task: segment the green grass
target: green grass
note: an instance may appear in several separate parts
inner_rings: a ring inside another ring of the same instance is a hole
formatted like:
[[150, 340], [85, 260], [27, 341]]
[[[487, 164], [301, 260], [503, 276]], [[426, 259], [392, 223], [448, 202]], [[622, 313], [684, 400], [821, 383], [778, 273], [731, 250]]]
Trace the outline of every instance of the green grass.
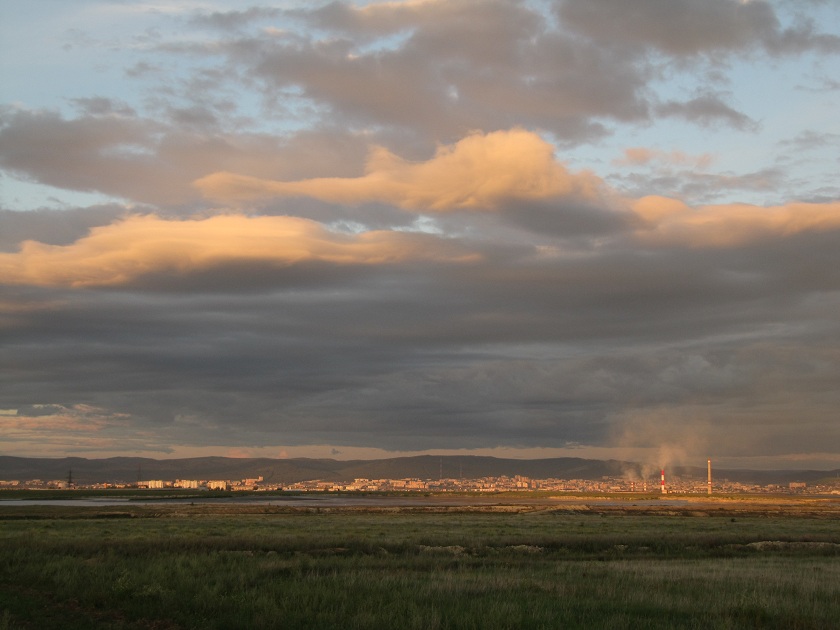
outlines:
[[[840, 525], [836, 520], [787, 517], [691, 518], [668, 516], [604, 516], [561, 511], [514, 513], [402, 513], [347, 511], [225, 515], [189, 514], [185, 509], [161, 518], [74, 518], [64, 511], [61, 518], [0, 520], [0, 628], [601, 628], [832, 628], [840, 617], [840, 539]], [[786, 544], [755, 545], [764, 541], [779, 541]], [[150, 509], [135, 516], [161, 514]]]

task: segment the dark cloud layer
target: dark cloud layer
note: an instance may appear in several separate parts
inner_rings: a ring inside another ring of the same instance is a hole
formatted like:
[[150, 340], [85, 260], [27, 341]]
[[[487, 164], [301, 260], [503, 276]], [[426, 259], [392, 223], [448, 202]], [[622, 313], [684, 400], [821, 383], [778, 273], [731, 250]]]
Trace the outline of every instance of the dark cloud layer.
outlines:
[[[348, 269], [331, 265], [280, 270], [264, 265], [224, 266], [180, 279], [175, 292], [167, 275], [151, 276], [139, 286], [81, 291], [45, 289], [18, 300], [26, 315], [5, 314], [4, 360], [15, 367], [0, 396], [0, 408], [43, 401], [43, 384], [47, 381], [52, 401], [120, 411], [150, 430], [184, 438], [183, 417], [205, 428], [207, 444], [233, 431], [252, 446], [271, 434], [290, 444], [314, 440], [355, 446], [360, 441], [383, 448], [434, 448], [445, 434], [448, 447], [487, 447], [502, 443], [561, 447], [568, 442], [607, 443], [624, 420], [671, 409], [677, 418], [688, 409], [714, 428], [730, 427], [729, 453], [748, 447], [754, 434], [784, 435], [786, 447], [807, 451], [832, 438], [786, 428], [792, 399], [809, 422], [830, 422], [838, 401], [832, 385], [840, 375], [840, 356], [823, 341], [840, 333], [831, 310], [840, 281], [836, 231], [759, 242], [737, 250], [636, 247], [629, 236], [612, 237], [608, 251], [534, 255], [533, 249], [485, 244], [482, 262], [455, 265], [434, 263]], [[617, 232], [595, 229], [600, 238]], [[646, 427], [633, 439], [644, 442]]]

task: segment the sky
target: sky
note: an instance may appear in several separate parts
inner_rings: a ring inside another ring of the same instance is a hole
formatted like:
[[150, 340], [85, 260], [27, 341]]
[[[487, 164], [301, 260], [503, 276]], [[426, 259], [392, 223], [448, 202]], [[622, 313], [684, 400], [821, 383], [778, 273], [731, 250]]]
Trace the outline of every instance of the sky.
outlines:
[[832, 0], [411, 0], [384, 2], [234, 2], [230, 0], [0, 0], [0, 454], [36, 457], [193, 456], [378, 458], [426, 453], [609, 459], [740, 468], [840, 468], [840, 5]]

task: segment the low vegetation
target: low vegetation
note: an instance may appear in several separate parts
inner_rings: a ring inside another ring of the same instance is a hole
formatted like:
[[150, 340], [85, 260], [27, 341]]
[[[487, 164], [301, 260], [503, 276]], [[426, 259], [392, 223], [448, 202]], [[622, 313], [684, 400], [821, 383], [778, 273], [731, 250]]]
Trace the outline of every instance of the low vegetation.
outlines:
[[132, 506], [127, 509], [75, 508], [0, 508], [0, 629], [7, 628], [560, 628], [831, 628], [840, 616], [840, 524], [833, 518], [804, 518], [793, 513], [741, 517], [616, 514], [549, 507], [514, 510], [288, 510], [265, 513], [234, 508]]

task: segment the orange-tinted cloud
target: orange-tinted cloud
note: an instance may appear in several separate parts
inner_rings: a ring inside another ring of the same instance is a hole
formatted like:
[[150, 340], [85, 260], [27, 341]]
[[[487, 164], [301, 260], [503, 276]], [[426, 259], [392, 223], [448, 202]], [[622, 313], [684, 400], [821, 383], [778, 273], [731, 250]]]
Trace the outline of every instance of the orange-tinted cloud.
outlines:
[[824, 203], [811, 203], [793, 202], [779, 206], [764, 207], [748, 204], [722, 204], [692, 208], [680, 201], [664, 197], [650, 196], [639, 199], [632, 204], [633, 210], [647, 222], [647, 228], [639, 232], [643, 237], [654, 242], [684, 245], [691, 247], [731, 247], [768, 237], [784, 237], [803, 232], [840, 229], [840, 202]]
[[268, 180], [225, 172], [214, 173], [196, 181], [195, 185], [206, 197], [230, 203], [275, 197], [304, 196], [335, 203], [356, 204], [367, 202], [384, 202], [404, 209], [445, 211], [460, 209], [493, 208], [506, 199], [542, 199], [561, 196], [576, 196], [589, 199], [597, 198], [600, 180], [590, 173], [572, 174], [553, 157], [553, 147], [535, 134], [521, 129], [513, 130], [471, 135], [453, 145], [441, 146], [430, 160], [417, 163], [407, 161], [380, 147], [372, 152], [366, 166], [366, 175], [356, 178], [318, 178], [287, 182]]
[[10, 436], [20, 433], [48, 431], [57, 431], [81, 433], [93, 433], [101, 431], [111, 424], [122, 422], [127, 418], [126, 414], [112, 413], [100, 408], [83, 404], [68, 405], [35, 405], [29, 408], [29, 413], [16, 410], [8, 410], [16, 413], [4, 413], [4, 420], [0, 427], [0, 435]]
[[651, 225], [657, 224], [667, 217], [674, 215], [679, 215], [690, 212], [691, 208], [682, 201], [664, 196], [650, 195], [639, 199], [633, 202], [632, 207], [634, 212]]
[[699, 155], [691, 155], [676, 150], [668, 152], [642, 147], [632, 147], [624, 150], [624, 156], [612, 162], [620, 166], [639, 166], [648, 164], [655, 161], [668, 165], [689, 167], [703, 169], [708, 168], [714, 159], [707, 153]]
[[399, 232], [379, 231], [350, 235], [331, 232], [317, 222], [295, 217], [249, 217], [241, 215], [223, 215], [197, 220], [166, 220], [153, 215], [129, 217], [116, 223], [92, 229], [88, 236], [66, 246], [49, 245], [33, 241], [24, 241], [19, 252], [0, 254], [0, 281], [7, 284], [80, 287], [108, 286], [128, 283], [142, 276], [165, 271], [185, 274], [214, 268], [227, 262], [263, 262], [270, 265], [287, 266], [310, 261], [326, 262], [338, 265], [351, 264], [370, 265], [418, 260], [462, 261], [477, 258], [474, 254], [460, 249], [450, 241], [426, 235]]

